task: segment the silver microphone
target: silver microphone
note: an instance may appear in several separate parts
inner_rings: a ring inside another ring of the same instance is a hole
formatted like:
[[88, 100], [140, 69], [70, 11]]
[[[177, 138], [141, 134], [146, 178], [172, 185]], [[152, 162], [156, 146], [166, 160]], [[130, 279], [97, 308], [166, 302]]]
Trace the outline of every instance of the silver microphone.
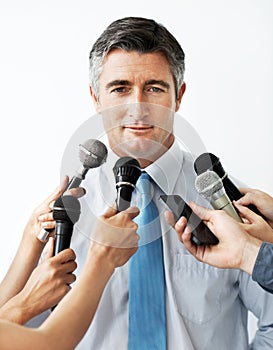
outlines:
[[198, 176], [195, 181], [195, 187], [198, 193], [208, 200], [214, 209], [219, 210], [223, 210], [237, 221], [242, 223], [242, 220], [233, 205], [226, 192], [221, 179], [216, 172], [208, 170]]
[[100, 141], [96, 139], [89, 139], [79, 145], [79, 158], [81, 162], [81, 166], [76, 172], [76, 173], [71, 180], [68, 185], [66, 191], [73, 188], [79, 187], [82, 181], [85, 177], [89, 169], [95, 168], [100, 166], [106, 161], [108, 153], [106, 146]]

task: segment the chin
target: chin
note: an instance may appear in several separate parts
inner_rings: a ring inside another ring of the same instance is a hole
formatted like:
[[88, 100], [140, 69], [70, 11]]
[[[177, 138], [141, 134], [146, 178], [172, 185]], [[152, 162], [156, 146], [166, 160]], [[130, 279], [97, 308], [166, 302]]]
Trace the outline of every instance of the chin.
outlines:
[[153, 140], [148, 139], [142, 140], [130, 140], [116, 146], [113, 150], [118, 154], [121, 156], [130, 156], [139, 160], [141, 159], [145, 159], [146, 160], [150, 163], [154, 161], [161, 155], [166, 152], [167, 148], [163, 145]]

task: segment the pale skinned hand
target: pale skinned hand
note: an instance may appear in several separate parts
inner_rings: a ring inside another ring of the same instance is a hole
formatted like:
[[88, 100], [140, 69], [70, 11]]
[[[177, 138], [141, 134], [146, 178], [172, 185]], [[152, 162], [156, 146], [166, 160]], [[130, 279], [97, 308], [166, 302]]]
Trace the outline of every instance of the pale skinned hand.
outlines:
[[256, 189], [244, 188], [240, 188], [240, 191], [245, 195], [236, 202], [241, 205], [247, 206], [250, 204], [252, 204], [256, 206], [258, 210], [262, 213], [267, 220], [271, 227], [273, 228], [273, 198], [268, 194], [262, 191]]
[[50, 239], [47, 247], [48, 249], [41, 264], [36, 267], [31, 274], [25, 286], [19, 293], [3, 306], [0, 312], [0, 318], [4, 318], [11, 321], [22, 324], [24, 323], [36, 315], [56, 305], [67, 293], [70, 289], [69, 285], [77, 279], [73, 273], [77, 266], [75, 260], [76, 256], [72, 249], [65, 249], [52, 258], [54, 246], [52, 237]]
[[139, 236], [137, 232], [138, 225], [133, 220], [139, 213], [139, 209], [135, 207], [131, 207], [126, 210], [118, 213], [116, 209], [112, 208], [108, 208], [106, 212], [101, 216], [99, 218], [91, 234], [92, 241], [90, 246], [93, 256], [100, 258], [103, 256], [103, 259], [107, 261], [114, 268], [121, 266], [127, 262], [132, 255], [137, 251], [138, 247]]
[[193, 256], [200, 261], [219, 268], [239, 268], [251, 274], [253, 269], [260, 246], [262, 242], [252, 236], [258, 230], [271, 229], [267, 223], [260, 217], [247, 208], [237, 205], [236, 206], [242, 215], [249, 220], [249, 223], [239, 223], [232, 218], [224, 211], [207, 209], [192, 202], [189, 204], [192, 209], [207, 225], [214, 234], [218, 237], [219, 241], [217, 245], [198, 246], [191, 241], [191, 229], [187, 224], [186, 218], [182, 217], [174, 224], [171, 212], [166, 213], [166, 218], [169, 224], [174, 227], [179, 239]]
[[[40, 205], [35, 208], [24, 230], [24, 234], [30, 234], [34, 237], [37, 237], [42, 228], [50, 230], [50, 235], [47, 237], [53, 236], [55, 226], [55, 222], [53, 218], [52, 211], [53, 206], [56, 199], [60, 197], [64, 192], [68, 184], [69, 180], [68, 176], [65, 176], [60, 185], [54, 190], [52, 194], [45, 199]], [[82, 197], [85, 193], [85, 190], [81, 187], [69, 190], [70, 194], [78, 198]]]

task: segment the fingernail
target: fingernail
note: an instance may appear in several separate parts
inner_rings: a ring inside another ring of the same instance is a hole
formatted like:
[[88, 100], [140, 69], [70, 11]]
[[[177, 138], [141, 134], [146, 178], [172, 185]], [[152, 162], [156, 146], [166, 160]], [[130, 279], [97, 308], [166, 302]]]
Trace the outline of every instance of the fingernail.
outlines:
[[186, 219], [182, 216], [178, 221], [177, 224], [179, 226], [183, 226], [184, 224], [184, 220]]
[[185, 234], [187, 235], [191, 233], [191, 228], [188, 226], [187, 226], [184, 231], [184, 235]]

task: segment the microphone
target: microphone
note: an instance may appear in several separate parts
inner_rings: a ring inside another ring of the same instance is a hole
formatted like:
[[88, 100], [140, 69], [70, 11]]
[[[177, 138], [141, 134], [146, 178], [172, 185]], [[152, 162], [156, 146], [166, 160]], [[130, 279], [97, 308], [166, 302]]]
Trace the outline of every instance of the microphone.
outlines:
[[[222, 165], [218, 157], [211, 153], [204, 153], [199, 156], [195, 159], [194, 166], [195, 172], [199, 175], [203, 173], [208, 170], [214, 171], [221, 179], [227, 195], [231, 201], [235, 200], [236, 201], [244, 196], [236, 186], [229, 178]], [[247, 207], [257, 214], [264, 218], [264, 217], [260, 212], [255, 205], [251, 204]]]
[[243, 222], [233, 205], [224, 188], [223, 183], [221, 179], [215, 171], [208, 170], [198, 176], [195, 181], [195, 187], [198, 193], [208, 200], [211, 204], [214, 209], [221, 210], [225, 211], [238, 222]]
[[141, 168], [139, 162], [135, 159], [131, 157], [121, 157], [116, 163], [113, 168], [113, 172], [115, 176], [116, 185], [117, 193], [116, 204], [118, 212], [126, 210], [130, 205], [132, 194], [135, 188], [136, 183], [141, 174]]
[[73, 188], [79, 187], [82, 180], [84, 180], [87, 173], [90, 168], [95, 168], [100, 166], [106, 161], [108, 153], [106, 146], [100, 141], [95, 139], [89, 139], [79, 145], [79, 158], [82, 164], [68, 184], [66, 191]]
[[79, 200], [71, 195], [64, 195], [56, 199], [54, 203], [53, 210], [53, 217], [56, 223], [55, 228], [54, 255], [56, 255], [61, 251], [65, 249], [69, 248], [73, 231], [74, 224], [78, 221], [80, 215], [81, 209]]

